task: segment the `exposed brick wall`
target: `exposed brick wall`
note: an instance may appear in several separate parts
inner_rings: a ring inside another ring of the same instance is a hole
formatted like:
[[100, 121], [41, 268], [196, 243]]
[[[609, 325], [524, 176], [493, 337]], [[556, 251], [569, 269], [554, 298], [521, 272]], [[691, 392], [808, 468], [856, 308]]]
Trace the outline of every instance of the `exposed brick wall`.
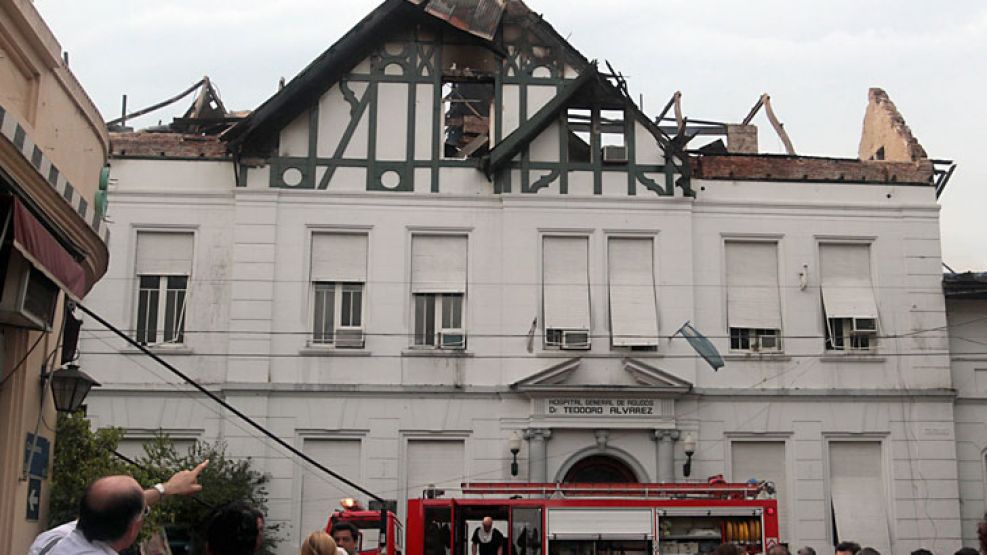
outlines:
[[706, 155], [692, 159], [693, 177], [705, 179], [750, 179], [772, 181], [880, 182], [887, 183], [932, 184], [932, 164], [927, 160], [912, 162], [866, 161], [852, 159], [797, 157], [771, 155]]
[[230, 158], [226, 148], [226, 143], [213, 136], [188, 135], [177, 133], [158, 133], [137, 132], [133, 133], [110, 133], [111, 156], [116, 157], [202, 158], [209, 159], [226, 159]]

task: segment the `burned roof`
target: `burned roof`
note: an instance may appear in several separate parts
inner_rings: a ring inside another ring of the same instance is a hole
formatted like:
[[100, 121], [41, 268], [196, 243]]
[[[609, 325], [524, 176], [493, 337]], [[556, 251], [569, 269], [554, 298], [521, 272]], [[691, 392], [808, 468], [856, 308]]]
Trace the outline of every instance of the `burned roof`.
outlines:
[[[488, 23], [492, 13], [526, 20], [536, 32], [564, 46], [562, 54], [581, 67], [589, 62], [546, 22], [520, 0], [434, 0], [427, 2], [420, 0], [385, 0], [373, 10], [276, 93], [242, 121], [221, 135], [236, 150], [260, 150], [270, 147], [271, 137], [320, 98], [322, 94], [367, 56], [379, 45], [382, 37], [411, 24], [440, 25], [447, 31], [503, 55], [496, 36], [493, 41], [482, 38], [484, 31], [474, 34], [475, 26]], [[465, 23], [456, 18], [470, 6], [485, 16]], [[437, 4], [426, 11], [422, 5]], [[505, 4], [502, 10], [497, 9], [501, 3]]]
[[967, 272], [963, 273], [947, 273], [943, 274], [943, 290], [946, 297], [956, 299], [975, 299], [980, 300], [987, 299], [987, 272]]
[[110, 136], [110, 158], [117, 158], [221, 160], [231, 159], [226, 144], [215, 135], [207, 135], [159, 132], [132, 132], [124, 133], [112, 132]]
[[874, 183], [921, 185], [933, 185], [933, 163], [928, 160], [908, 162], [873, 161], [855, 159], [783, 155], [759, 153], [755, 154], [722, 153], [709, 155], [699, 155], [692, 158], [693, 178], [715, 180], [784, 181]]

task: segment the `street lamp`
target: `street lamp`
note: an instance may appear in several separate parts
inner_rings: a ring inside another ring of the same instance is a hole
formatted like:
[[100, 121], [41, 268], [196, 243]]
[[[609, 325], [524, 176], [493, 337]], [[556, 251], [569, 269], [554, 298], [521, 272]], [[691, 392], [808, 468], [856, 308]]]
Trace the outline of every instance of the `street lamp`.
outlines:
[[521, 448], [521, 438], [517, 431], [514, 431], [511, 438], [508, 443], [509, 449], [512, 455], [511, 472], [511, 476], [517, 476], [519, 472], [519, 468], [517, 458]]
[[691, 470], [692, 458], [696, 450], [696, 441], [691, 433], [687, 432], [683, 439], [683, 446], [685, 454], [687, 458], [683, 466], [683, 476], [688, 478], [691, 474]]
[[78, 364], [69, 363], [48, 374], [42, 376], [42, 380], [50, 380], [54, 404], [57, 411], [73, 413], [81, 407], [91, 388], [101, 385], [88, 375], [80, 370]]

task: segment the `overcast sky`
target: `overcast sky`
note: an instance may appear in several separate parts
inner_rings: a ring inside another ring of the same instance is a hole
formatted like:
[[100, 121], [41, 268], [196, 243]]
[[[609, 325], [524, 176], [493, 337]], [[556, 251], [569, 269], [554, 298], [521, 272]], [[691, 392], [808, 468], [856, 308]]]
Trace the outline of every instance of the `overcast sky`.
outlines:
[[[987, 270], [987, 217], [979, 211], [987, 207], [987, 165], [981, 152], [987, 145], [980, 127], [987, 122], [987, 104], [980, 96], [987, 88], [987, 3], [971, 0], [937, 4], [922, 0], [830, 0], [812, 3], [787, 0], [745, 1], [677, 0], [525, 0], [589, 59], [608, 60], [627, 77], [635, 99], [643, 93], [645, 111], [654, 116], [676, 89], [683, 92], [683, 110], [691, 118], [740, 121], [763, 91], [768, 93], [799, 154], [855, 157], [869, 86], [884, 87], [932, 158], [954, 159], [959, 165], [942, 200], [943, 259], [956, 270]], [[291, 78], [377, 4], [378, 0], [142, 0], [34, 0], [69, 56], [71, 67], [107, 119], [119, 116], [121, 95], [127, 93], [131, 110], [169, 98], [207, 74], [216, 84], [228, 109], [253, 109], [275, 92], [279, 77]], [[762, 114], [758, 119], [761, 150], [779, 152], [782, 147]], [[188, 107], [187, 101], [136, 122], [139, 127], [170, 120]]]

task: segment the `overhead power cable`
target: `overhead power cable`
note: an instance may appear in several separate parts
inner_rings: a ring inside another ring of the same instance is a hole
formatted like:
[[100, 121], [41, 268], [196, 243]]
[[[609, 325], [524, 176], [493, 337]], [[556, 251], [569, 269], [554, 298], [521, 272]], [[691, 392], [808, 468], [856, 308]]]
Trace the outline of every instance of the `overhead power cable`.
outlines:
[[132, 346], [138, 349], [196, 389], [235, 415], [247, 424], [263, 434], [280, 446], [320, 470], [343, 483], [366, 495], [370, 498], [383, 504], [384, 499], [330, 469], [276, 435], [238, 409], [207, 389], [153, 352], [130, 337], [84, 305], [78, 304], [78, 308], [123, 339]]

